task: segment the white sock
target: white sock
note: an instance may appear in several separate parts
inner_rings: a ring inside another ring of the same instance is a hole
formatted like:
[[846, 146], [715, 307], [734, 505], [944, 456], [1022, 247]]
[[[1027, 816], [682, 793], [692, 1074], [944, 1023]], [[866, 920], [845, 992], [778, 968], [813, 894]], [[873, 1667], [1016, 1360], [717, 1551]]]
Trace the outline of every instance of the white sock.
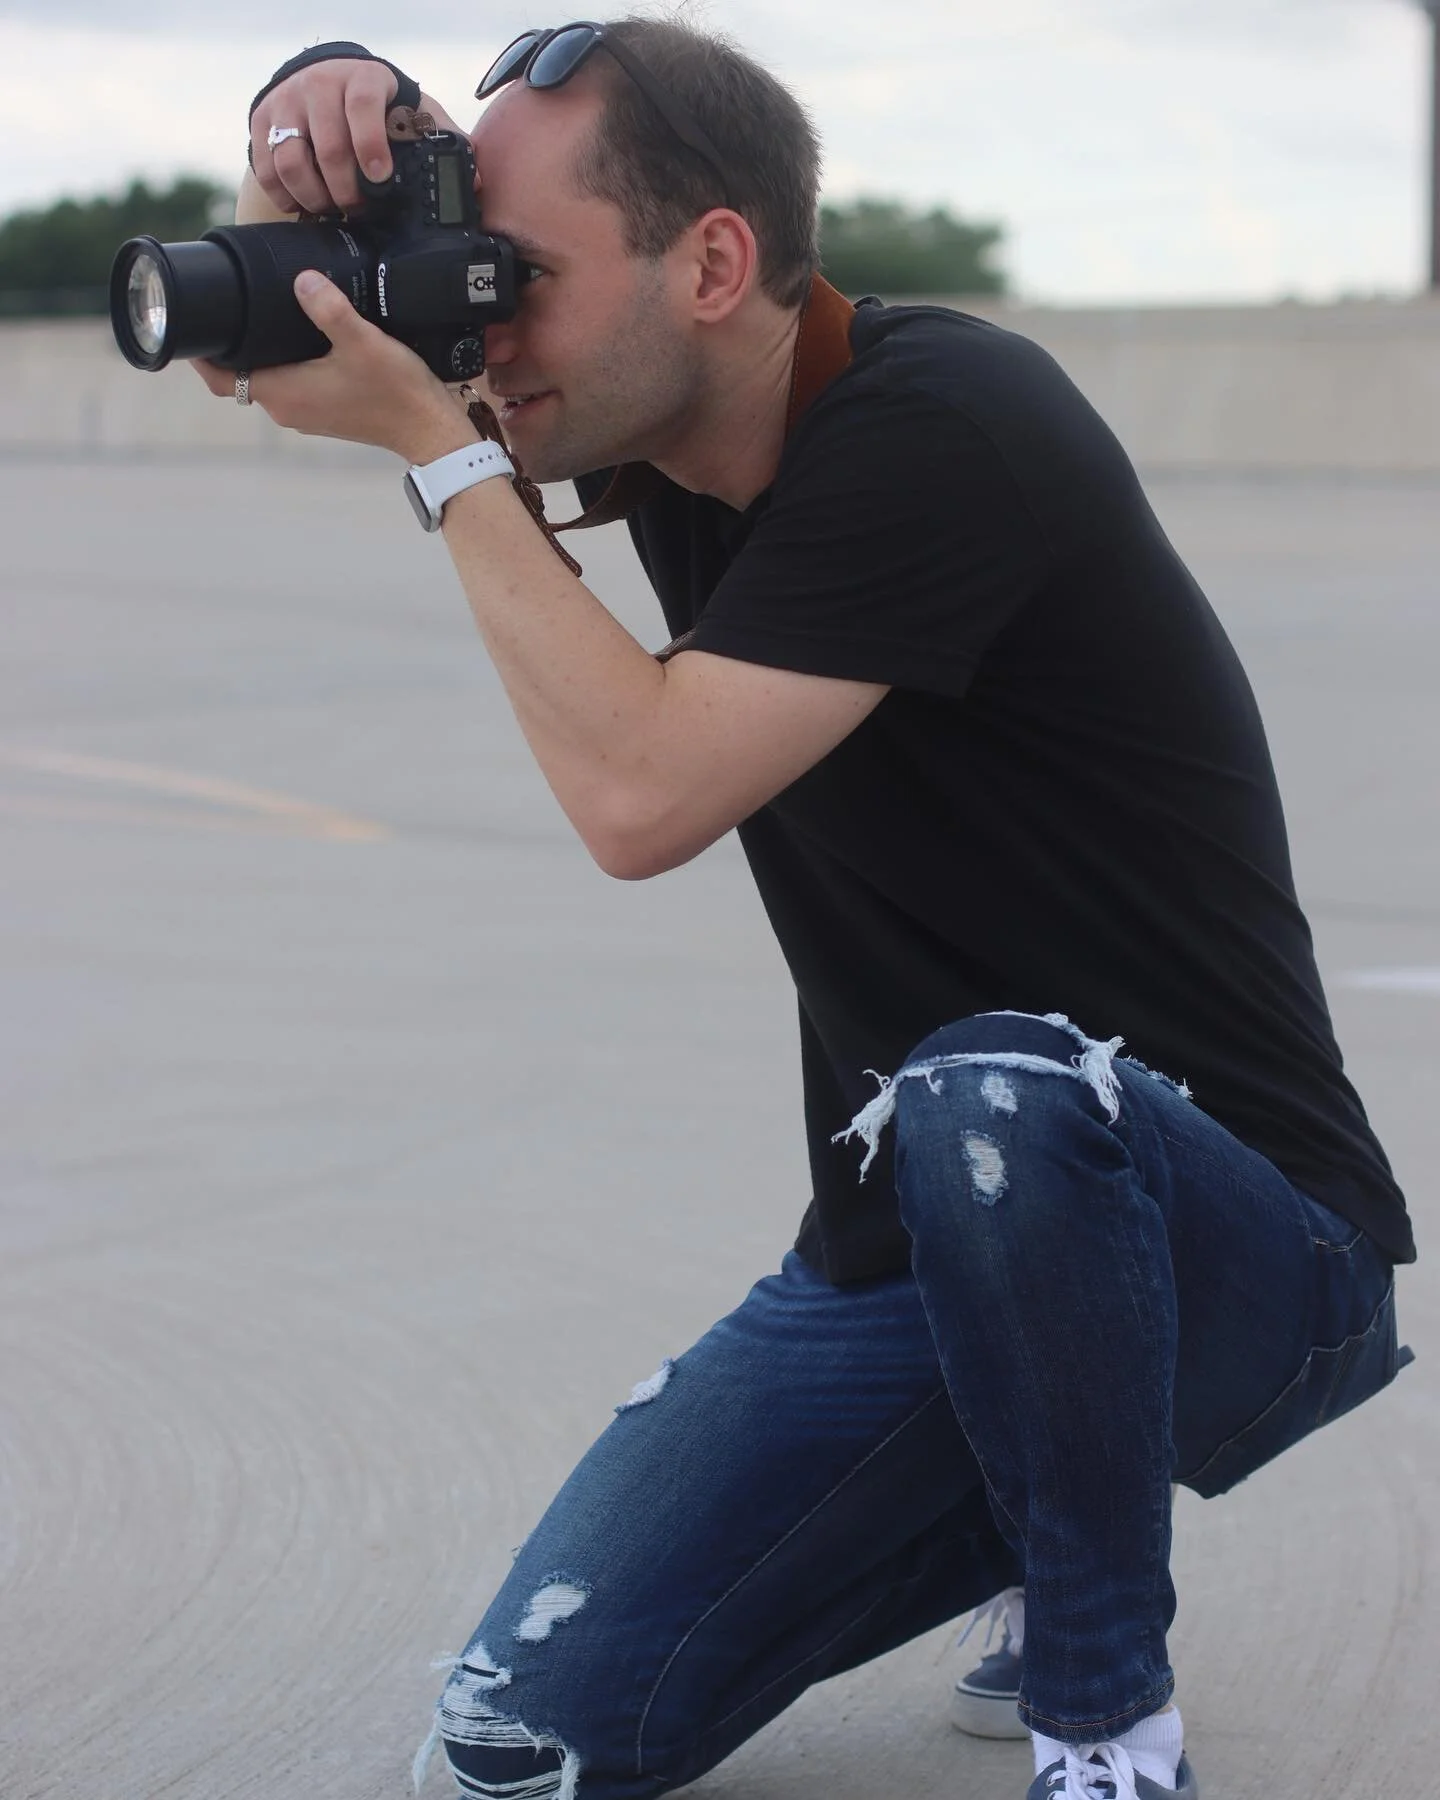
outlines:
[[[1146, 1717], [1126, 1732], [1110, 1741], [1127, 1751], [1137, 1772], [1163, 1787], [1174, 1791], [1179, 1762], [1183, 1749], [1183, 1725], [1179, 1709], [1172, 1704], [1166, 1710]], [[1032, 1731], [1037, 1774], [1076, 1748]]]
[[1128, 1751], [1136, 1771], [1162, 1786], [1174, 1790], [1178, 1767], [1183, 1748], [1183, 1725], [1179, 1709], [1172, 1704], [1164, 1711], [1148, 1716], [1113, 1741]]

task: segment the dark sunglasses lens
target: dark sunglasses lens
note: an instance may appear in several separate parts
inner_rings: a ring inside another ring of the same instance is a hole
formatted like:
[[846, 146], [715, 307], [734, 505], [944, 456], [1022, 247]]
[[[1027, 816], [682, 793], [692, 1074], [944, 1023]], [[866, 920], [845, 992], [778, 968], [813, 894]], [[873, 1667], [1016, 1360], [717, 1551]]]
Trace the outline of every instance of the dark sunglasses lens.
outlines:
[[573, 75], [598, 40], [598, 36], [593, 27], [585, 24], [563, 28], [548, 40], [535, 57], [528, 71], [528, 85], [537, 88], [552, 88], [560, 86]]
[[523, 70], [530, 55], [543, 33], [533, 30], [522, 34], [503, 50], [482, 79], [476, 91], [476, 99], [483, 99], [519, 75]]

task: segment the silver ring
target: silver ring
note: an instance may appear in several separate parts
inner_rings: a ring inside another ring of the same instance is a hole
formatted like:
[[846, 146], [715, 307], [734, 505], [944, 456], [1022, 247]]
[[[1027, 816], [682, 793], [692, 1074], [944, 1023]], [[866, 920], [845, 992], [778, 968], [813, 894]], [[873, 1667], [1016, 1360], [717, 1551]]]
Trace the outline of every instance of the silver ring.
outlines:
[[299, 128], [291, 126], [272, 126], [267, 133], [267, 145], [272, 151], [280, 144], [291, 139], [304, 139], [304, 132]]
[[245, 406], [252, 404], [250, 390], [251, 375], [249, 371], [243, 370], [237, 370], [235, 378], [235, 391], [234, 396], [238, 405]]

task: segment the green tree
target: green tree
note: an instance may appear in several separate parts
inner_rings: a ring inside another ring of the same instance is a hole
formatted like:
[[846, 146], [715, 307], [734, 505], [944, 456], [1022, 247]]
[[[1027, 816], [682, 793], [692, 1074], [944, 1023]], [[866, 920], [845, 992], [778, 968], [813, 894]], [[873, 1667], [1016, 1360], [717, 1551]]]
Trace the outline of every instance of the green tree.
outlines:
[[994, 259], [1004, 236], [1003, 228], [991, 223], [969, 224], [938, 207], [922, 214], [893, 199], [861, 198], [846, 206], [824, 205], [821, 210], [821, 249], [823, 274], [833, 285], [851, 297], [868, 292], [895, 296], [1000, 294], [1006, 291], [1006, 274]]
[[0, 222], [0, 315], [39, 316], [61, 313], [102, 313], [106, 310], [109, 270], [118, 247], [129, 237], [148, 233], [166, 242], [196, 239], [215, 222], [219, 210], [230, 197], [223, 187], [201, 176], [180, 176], [165, 190], [155, 190], [137, 178], [122, 194], [81, 200], [64, 199], [45, 209], [19, 211]]

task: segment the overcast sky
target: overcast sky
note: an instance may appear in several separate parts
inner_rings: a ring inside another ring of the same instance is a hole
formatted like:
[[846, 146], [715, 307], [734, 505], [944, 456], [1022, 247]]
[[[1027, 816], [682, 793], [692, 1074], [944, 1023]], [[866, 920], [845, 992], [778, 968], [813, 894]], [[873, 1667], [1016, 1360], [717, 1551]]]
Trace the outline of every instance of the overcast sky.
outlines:
[[[1025, 297], [1058, 301], [1323, 298], [1346, 292], [1413, 292], [1423, 273], [1428, 27], [1412, 0], [902, 0], [888, 8], [855, 0], [710, 0], [699, 19], [733, 34], [791, 85], [813, 111], [826, 145], [828, 195], [889, 194], [1004, 223], [1009, 271]], [[117, 30], [114, 0], [0, 0], [0, 210], [113, 188], [131, 175], [203, 170], [233, 182], [243, 161], [248, 100], [275, 66], [307, 42], [352, 37], [400, 63], [467, 125], [477, 109], [469, 94], [494, 53], [526, 25], [562, 21], [512, 0], [463, 8], [443, 0], [252, 0], [235, 8], [162, 0], [126, 9], [145, 29]]]

